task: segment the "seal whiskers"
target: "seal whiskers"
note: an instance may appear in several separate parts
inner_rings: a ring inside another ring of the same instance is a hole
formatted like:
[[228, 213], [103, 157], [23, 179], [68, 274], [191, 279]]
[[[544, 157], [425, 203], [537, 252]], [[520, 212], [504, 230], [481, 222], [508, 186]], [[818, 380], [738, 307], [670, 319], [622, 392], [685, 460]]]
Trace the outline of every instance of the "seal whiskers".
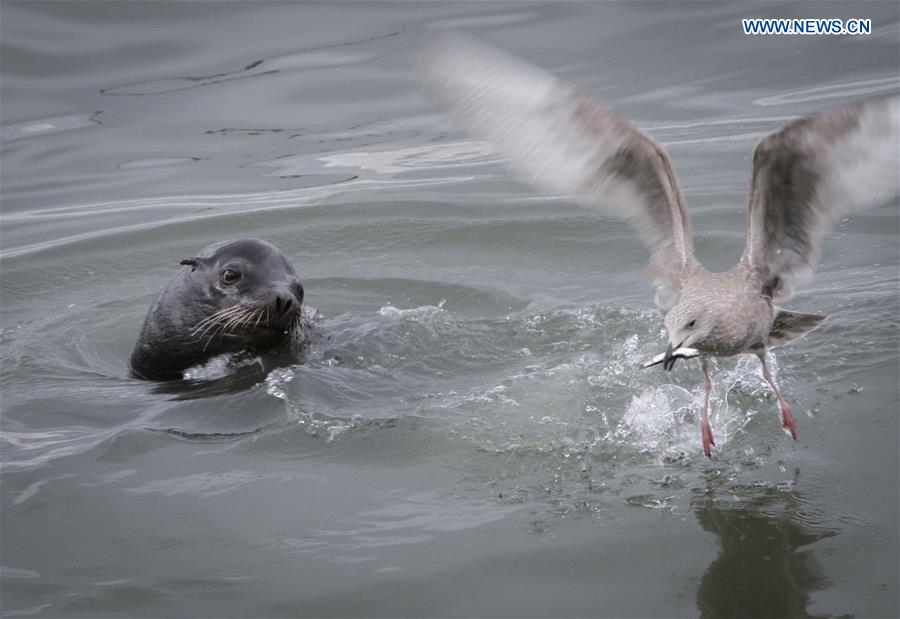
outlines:
[[215, 314], [210, 317], [211, 321], [199, 333], [195, 330], [194, 335], [199, 337], [209, 333], [204, 349], [205, 351], [211, 342], [217, 337], [232, 334], [235, 327], [240, 326], [248, 313], [258, 313], [254, 309], [243, 306], [238, 306], [232, 309], [236, 311], [225, 311]]
[[[270, 311], [268, 306], [257, 301], [254, 301], [224, 309], [204, 319], [196, 326], [192, 334], [197, 337], [209, 336], [204, 347], [204, 351], [216, 336], [239, 334], [240, 329], [257, 329], [260, 325], [269, 326], [270, 322]], [[284, 330], [289, 332], [294, 326], [289, 324]]]
[[237, 314], [246, 311], [245, 306], [239, 305], [230, 307], [215, 313], [201, 320], [194, 328], [192, 335], [202, 335], [213, 327], [222, 326]]

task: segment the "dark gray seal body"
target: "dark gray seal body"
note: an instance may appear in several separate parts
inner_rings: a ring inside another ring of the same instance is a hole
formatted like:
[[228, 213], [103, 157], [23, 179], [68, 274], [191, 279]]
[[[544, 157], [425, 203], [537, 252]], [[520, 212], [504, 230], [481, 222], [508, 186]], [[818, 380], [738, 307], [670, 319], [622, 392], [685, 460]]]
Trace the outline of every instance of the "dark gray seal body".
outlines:
[[162, 290], [148, 312], [130, 361], [134, 376], [151, 380], [181, 379], [183, 370], [221, 354], [248, 350], [260, 352], [290, 341], [301, 320], [301, 308], [304, 292], [292, 266], [281, 252], [273, 244], [257, 239], [238, 239], [211, 244], [193, 258], [180, 261], [184, 266]]

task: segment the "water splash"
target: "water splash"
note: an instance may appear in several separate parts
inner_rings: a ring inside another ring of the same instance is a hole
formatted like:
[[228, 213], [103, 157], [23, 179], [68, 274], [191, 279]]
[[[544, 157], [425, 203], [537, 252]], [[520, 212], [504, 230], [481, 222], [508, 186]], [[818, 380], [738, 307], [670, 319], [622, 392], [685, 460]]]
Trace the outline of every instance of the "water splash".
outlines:
[[[474, 321], [445, 310], [444, 300], [437, 304], [403, 308], [386, 304], [373, 314], [325, 318], [317, 327], [330, 334], [327, 341], [315, 342], [303, 364], [270, 372], [266, 380], [266, 392], [285, 401], [294, 418], [311, 434], [335, 443], [357, 433], [391, 426], [398, 419], [428, 419], [483, 454], [558, 458], [620, 458], [651, 464], [702, 457], [698, 431], [703, 389], [696, 366], [686, 363], [672, 374], [640, 370], [641, 364], [658, 350], [661, 332], [645, 333], [651, 312], [590, 306], [548, 309]], [[724, 362], [721, 369], [713, 368], [715, 389], [711, 401], [711, 420], [720, 450], [743, 434], [767, 393], [754, 363], [750, 358]], [[381, 411], [392, 411], [389, 420]]]

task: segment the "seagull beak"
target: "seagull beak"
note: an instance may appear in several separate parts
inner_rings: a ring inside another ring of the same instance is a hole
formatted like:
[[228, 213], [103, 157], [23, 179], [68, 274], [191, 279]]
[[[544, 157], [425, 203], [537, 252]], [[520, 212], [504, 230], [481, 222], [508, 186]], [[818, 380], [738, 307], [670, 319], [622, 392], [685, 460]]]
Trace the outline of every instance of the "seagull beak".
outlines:
[[666, 371], [671, 371], [677, 358], [678, 357], [673, 357], [673, 351], [678, 348], [669, 343], [665, 352], [663, 362], [663, 366]]

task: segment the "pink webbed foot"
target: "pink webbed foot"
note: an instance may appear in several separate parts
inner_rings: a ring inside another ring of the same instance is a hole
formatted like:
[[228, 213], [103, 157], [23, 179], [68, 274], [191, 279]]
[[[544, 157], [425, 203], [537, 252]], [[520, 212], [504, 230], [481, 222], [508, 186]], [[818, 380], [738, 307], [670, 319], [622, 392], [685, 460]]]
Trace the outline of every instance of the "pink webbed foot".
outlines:
[[796, 440], [797, 436], [796, 424], [792, 413], [789, 407], [783, 405], [780, 416], [783, 428], [790, 433], [793, 439]]
[[711, 427], [708, 421], [704, 420], [701, 424], [701, 433], [704, 452], [707, 457], [711, 457], [711, 447], [715, 445], [712, 432]]

